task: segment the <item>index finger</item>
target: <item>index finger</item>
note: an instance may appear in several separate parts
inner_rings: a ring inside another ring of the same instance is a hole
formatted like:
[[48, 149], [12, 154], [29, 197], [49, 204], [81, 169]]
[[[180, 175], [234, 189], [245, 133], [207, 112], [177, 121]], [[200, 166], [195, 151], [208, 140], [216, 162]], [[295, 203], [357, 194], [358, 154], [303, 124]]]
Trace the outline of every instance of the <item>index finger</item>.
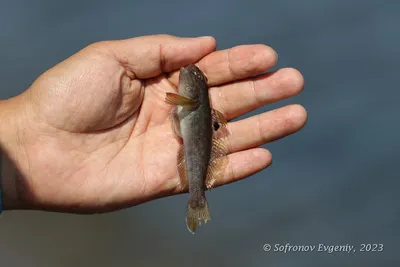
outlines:
[[[278, 57], [276, 52], [269, 46], [258, 44], [253, 45], [242, 45], [227, 49], [213, 52], [201, 59], [196, 65], [203, 71], [207, 78], [209, 86], [215, 86], [251, 77], [264, 72], [275, 65], [277, 62]], [[169, 80], [172, 84], [177, 85], [179, 72], [177, 71], [170, 75]]]
[[277, 53], [270, 47], [263, 45], [241, 45], [228, 49], [214, 52], [203, 58], [198, 65], [204, 72], [208, 79], [210, 86], [213, 86], [230, 82], [247, 78], [264, 72], [275, 65], [277, 61]]
[[142, 79], [154, 77], [164, 72], [168, 72], [176, 70], [183, 66], [196, 62], [208, 54], [215, 50], [216, 42], [213, 37], [209, 37], [185, 38], [168, 35], [152, 35], [120, 40], [99, 42], [98, 48], [104, 50], [108, 53], [112, 54], [120, 63], [124, 67], [132, 74], [133, 78], [137, 78]]

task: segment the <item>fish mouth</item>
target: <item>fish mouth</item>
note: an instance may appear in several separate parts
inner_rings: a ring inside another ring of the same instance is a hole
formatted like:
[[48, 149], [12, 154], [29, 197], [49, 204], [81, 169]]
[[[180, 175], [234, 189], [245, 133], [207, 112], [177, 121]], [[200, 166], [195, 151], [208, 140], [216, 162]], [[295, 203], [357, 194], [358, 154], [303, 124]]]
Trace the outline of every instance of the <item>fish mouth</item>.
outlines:
[[189, 79], [188, 76], [192, 76], [193, 77], [197, 80], [200, 81], [205, 81], [207, 84], [207, 78], [204, 74], [196, 65], [192, 64], [189, 65], [185, 67], [181, 67], [180, 70], [181, 77], [184, 79]]
[[190, 80], [192, 76], [193, 77], [197, 76], [196, 73], [197, 73], [196, 68], [192, 64], [185, 67], [181, 67], [180, 70], [180, 75], [181, 79], [188, 80]]
[[185, 67], [181, 67], [180, 70], [181, 72], [188, 73], [194, 73], [199, 71], [199, 68], [193, 64], [191, 64]]

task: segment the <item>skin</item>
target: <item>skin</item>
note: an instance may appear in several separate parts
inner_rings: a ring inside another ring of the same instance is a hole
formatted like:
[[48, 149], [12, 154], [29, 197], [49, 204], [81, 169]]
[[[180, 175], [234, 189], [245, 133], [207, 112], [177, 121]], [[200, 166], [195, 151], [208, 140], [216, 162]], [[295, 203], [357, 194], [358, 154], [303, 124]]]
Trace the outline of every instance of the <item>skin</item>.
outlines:
[[[302, 90], [304, 81], [301, 74], [293, 69], [287, 68], [252, 78], [273, 66], [277, 60], [277, 54], [269, 47], [262, 45], [244, 45], [217, 52], [215, 39], [211, 37], [195, 38], [181, 38], [165, 35], [154, 35], [123, 40], [100, 42], [89, 46], [44, 73], [21, 95], [0, 102], [0, 143], [2, 150], [13, 163], [19, 174], [3, 177], [4, 209], [34, 209], [81, 213], [104, 212], [128, 207], [158, 198], [185, 192], [179, 185], [176, 157], [179, 145], [174, 135], [168, 118], [171, 107], [164, 102], [165, 92], [175, 92], [180, 67], [195, 63], [203, 70], [209, 81], [212, 107], [223, 113], [228, 121], [264, 105], [296, 95]], [[247, 177], [269, 166], [272, 161], [271, 153], [265, 149], [257, 147], [296, 132], [306, 124], [306, 110], [298, 105], [290, 105], [278, 109], [229, 123], [227, 127], [232, 133], [229, 137], [229, 163], [224, 177], [216, 185], [227, 184]]]

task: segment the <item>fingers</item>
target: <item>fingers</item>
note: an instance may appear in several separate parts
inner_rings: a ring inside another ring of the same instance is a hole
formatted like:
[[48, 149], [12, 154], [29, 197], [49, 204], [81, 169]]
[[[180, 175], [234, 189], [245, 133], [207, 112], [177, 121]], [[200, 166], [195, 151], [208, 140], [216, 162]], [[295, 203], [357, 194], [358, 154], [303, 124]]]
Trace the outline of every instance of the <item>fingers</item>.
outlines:
[[97, 44], [98, 48], [112, 54], [126, 68], [130, 71], [135, 78], [148, 78], [156, 76], [163, 72], [170, 72], [188, 64], [196, 62], [216, 49], [216, 42], [213, 37], [183, 38], [167, 35], [153, 35], [122, 40], [101, 42]]
[[212, 107], [223, 113], [226, 119], [230, 120], [256, 109], [267, 104], [270, 104], [296, 95], [300, 93], [304, 86], [303, 76], [296, 69], [290, 68], [285, 68], [274, 72], [265, 74], [258, 77], [250, 78], [233, 84], [229, 84], [218, 87], [214, 87], [210, 89], [210, 96], [212, 103]]
[[256, 147], [272, 141], [278, 139], [285, 137], [298, 131], [305, 125], [307, 118], [306, 110], [301, 105], [289, 105], [284, 107], [234, 122], [227, 124], [232, 133], [228, 138], [229, 149], [231, 153]]
[[[290, 105], [285, 107], [268, 112], [242, 120], [237, 122], [229, 123], [229, 127], [232, 133], [228, 138], [229, 155], [227, 156], [229, 161], [228, 165], [225, 170], [225, 175], [216, 181], [216, 186], [234, 182], [252, 175], [269, 166], [272, 162], [272, 155], [268, 150], [256, 147], [279, 138], [281, 138], [298, 131], [303, 127], [306, 121], [306, 111], [302, 106], [296, 105]], [[176, 187], [176, 181], [173, 182], [174, 190], [182, 191], [181, 187]]]
[[[298, 131], [303, 127], [306, 121], [306, 111], [301, 105], [290, 105], [285, 107], [254, 116], [237, 122], [229, 123], [229, 127], [232, 133], [228, 138], [229, 156], [228, 154], [229, 163], [225, 170], [225, 175], [216, 181], [216, 186], [234, 182], [252, 175], [269, 166], [272, 162], [272, 155], [268, 150], [256, 147], [274, 140], [281, 138]], [[180, 186], [176, 186], [176, 181], [170, 182], [176, 193], [183, 192]]]
[[[228, 49], [214, 52], [206, 56], [196, 63], [206, 76], [207, 77], [209, 86], [214, 86], [250, 77], [264, 72], [275, 65], [277, 61], [277, 53], [270, 47], [263, 45], [241, 45]], [[175, 72], [170, 75], [169, 80], [173, 85], [177, 86], [179, 73]]]
[[229, 163], [225, 171], [225, 176], [222, 178], [217, 180], [215, 185], [219, 186], [237, 181], [250, 176], [262, 170], [271, 165], [272, 161], [272, 157], [271, 153], [267, 150], [262, 148], [255, 148], [231, 154], [228, 157]]
[[198, 64], [198, 65], [204, 72], [208, 79], [210, 86], [213, 86], [246, 78], [262, 73], [275, 65], [278, 59], [277, 54], [272, 48], [264, 45], [243, 45], [224, 50], [215, 52], [203, 58]]

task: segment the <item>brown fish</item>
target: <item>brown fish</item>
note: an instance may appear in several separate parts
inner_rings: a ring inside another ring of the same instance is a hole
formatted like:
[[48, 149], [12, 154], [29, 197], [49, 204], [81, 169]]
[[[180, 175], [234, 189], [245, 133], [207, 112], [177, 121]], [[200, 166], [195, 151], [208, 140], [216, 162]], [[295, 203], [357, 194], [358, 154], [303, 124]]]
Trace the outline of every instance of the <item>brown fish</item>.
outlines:
[[219, 134], [223, 129], [227, 130], [226, 125], [227, 122], [221, 113], [211, 108], [209, 98], [207, 82], [207, 78], [197, 66], [192, 64], [180, 70], [178, 90], [180, 94], [167, 93], [166, 102], [169, 104], [178, 106], [171, 113], [171, 118], [175, 134], [183, 139], [183, 144], [178, 153], [178, 170], [181, 181], [181, 186], [186, 187], [189, 183], [189, 191], [190, 195], [187, 207], [186, 216], [186, 224], [189, 231], [194, 234], [198, 225], [203, 221], [206, 223], [211, 218], [207, 201], [205, 197], [205, 190], [212, 188], [216, 180], [222, 175], [227, 162], [226, 156], [227, 148]]

